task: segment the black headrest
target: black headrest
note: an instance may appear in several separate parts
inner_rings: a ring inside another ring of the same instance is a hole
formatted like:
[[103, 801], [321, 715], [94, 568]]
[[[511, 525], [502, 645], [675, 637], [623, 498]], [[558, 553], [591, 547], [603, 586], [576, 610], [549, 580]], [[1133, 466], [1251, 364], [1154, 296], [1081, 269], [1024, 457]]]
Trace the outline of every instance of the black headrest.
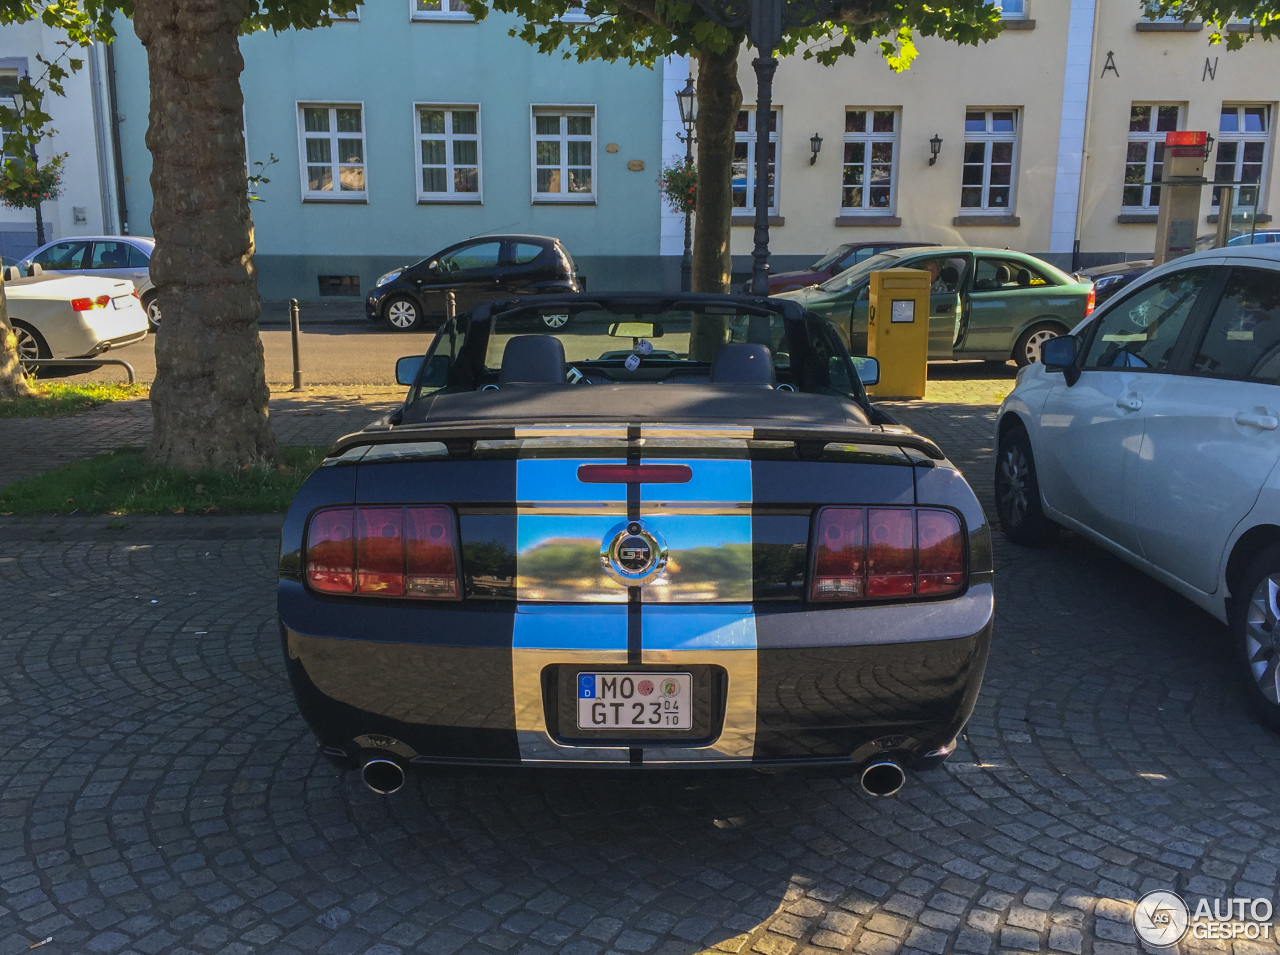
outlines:
[[758, 385], [772, 387], [776, 381], [771, 355], [768, 348], [759, 343], [729, 343], [720, 346], [714, 357], [709, 380], [714, 383]]
[[955, 288], [959, 285], [960, 275], [959, 271], [954, 265], [948, 264], [941, 267], [939, 276], [942, 282], [951, 289]]
[[1011, 278], [1011, 271], [1006, 265], [1001, 265], [996, 268], [994, 277], [996, 282], [1002, 285], [1008, 283]]
[[1016, 280], [1019, 286], [1026, 287], [1032, 285], [1032, 276], [1030, 270], [1025, 268], [1020, 268], [1016, 274]]
[[566, 366], [563, 345], [557, 337], [542, 335], [527, 335], [510, 338], [505, 346], [500, 373], [499, 384], [503, 386], [514, 384], [566, 384]]

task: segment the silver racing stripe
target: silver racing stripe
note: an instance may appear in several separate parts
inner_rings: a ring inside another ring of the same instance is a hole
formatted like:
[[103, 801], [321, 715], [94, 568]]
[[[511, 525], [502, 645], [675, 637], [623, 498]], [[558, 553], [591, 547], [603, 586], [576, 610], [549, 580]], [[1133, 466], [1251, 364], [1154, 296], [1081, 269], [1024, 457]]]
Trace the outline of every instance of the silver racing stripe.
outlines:
[[642, 614], [642, 664], [676, 669], [691, 665], [708, 664], [725, 668], [728, 679], [725, 715], [722, 732], [710, 745], [702, 747], [645, 747], [643, 754], [644, 763], [662, 763], [700, 761], [750, 760], [754, 753], [757, 707], [757, 642], [755, 618], [750, 605], [727, 605], [692, 607], [654, 605], [644, 607]]
[[755, 742], [757, 680], [756, 628], [752, 606], [751, 463], [745, 459], [650, 457], [646, 463], [689, 464], [694, 478], [683, 484], [641, 484], [639, 521], [668, 543], [669, 559], [661, 575], [638, 589], [642, 605], [628, 607], [628, 588], [609, 577], [601, 567], [601, 543], [626, 517], [627, 485], [583, 484], [577, 480], [577, 468], [584, 463], [620, 463], [617, 458], [580, 457], [570, 458], [522, 458], [517, 461], [517, 603], [513, 639], [513, 673], [516, 728], [523, 762], [628, 763], [631, 749], [624, 741], [609, 740], [607, 745], [568, 746], [557, 742], [547, 733], [542, 675], [546, 666], [627, 666], [628, 611], [640, 616], [640, 667], [713, 666], [724, 668], [729, 682], [723, 731], [706, 746], [643, 746], [644, 763], [751, 760]]
[[551, 737], [546, 726], [541, 674], [545, 667], [556, 665], [580, 665], [586, 668], [602, 665], [625, 665], [627, 661], [627, 606], [574, 606], [518, 605], [514, 620], [512, 661], [515, 723], [522, 762], [628, 762], [630, 750], [624, 745], [589, 747], [561, 745]]

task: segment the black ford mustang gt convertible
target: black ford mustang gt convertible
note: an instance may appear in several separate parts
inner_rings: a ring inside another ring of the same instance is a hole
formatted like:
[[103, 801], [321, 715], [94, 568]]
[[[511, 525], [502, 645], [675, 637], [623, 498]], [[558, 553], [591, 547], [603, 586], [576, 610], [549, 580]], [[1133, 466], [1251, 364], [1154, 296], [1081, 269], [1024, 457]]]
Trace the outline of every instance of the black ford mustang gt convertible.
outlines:
[[935, 445], [870, 405], [859, 376], [874, 381], [875, 360], [851, 359], [829, 325], [792, 302], [742, 296], [613, 294], [489, 302], [444, 324], [424, 356], [401, 359], [397, 377], [410, 387], [404, 407], [337, 443], [299, 492], [283, 525], [278, 604], [288, 672], [299, 706], [327, 757], [354, 769], [378, 792], [398, 790], [408, 767], [436, 764], [632, 767], [842, 765], [860, 772], [867, 791], [887, 796], [903, 785], [905, 768], [935, 766], [948, 756], [976, 701], [991, 638], [993, 599], [989, 527], [969, 485]]

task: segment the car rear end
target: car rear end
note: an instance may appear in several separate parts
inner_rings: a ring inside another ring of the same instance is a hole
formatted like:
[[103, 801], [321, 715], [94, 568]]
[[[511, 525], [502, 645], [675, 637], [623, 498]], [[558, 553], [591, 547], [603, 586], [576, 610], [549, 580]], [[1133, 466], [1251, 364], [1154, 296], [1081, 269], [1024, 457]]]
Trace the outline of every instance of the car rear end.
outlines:
[[518, 766], [880, 766], [885, 790], [903, 766], [931, 766], [947, 757], [975, 702], [991, 638], [992, 572], [989, 532], [982, 510], [961, 475], [928, 441], [871, 427], [846, 433], [691, 423], [636, 422], [453, 430], [373, 431], [345, 439], [305, 484], [284, 522], [278, 604], [289, 675], [299, 704], [325, 753], [340, 764], [370, 767], [382, 792], [410, 765], [457, 763]]
[[26, 322], [36, 329], [47, 344], [50, 358], [89, 358], [145, 339], [149, 330], [146, 313], [131, 281], [87, 276], [65, 276], [23, 278], [5, 286], [12, 318]]

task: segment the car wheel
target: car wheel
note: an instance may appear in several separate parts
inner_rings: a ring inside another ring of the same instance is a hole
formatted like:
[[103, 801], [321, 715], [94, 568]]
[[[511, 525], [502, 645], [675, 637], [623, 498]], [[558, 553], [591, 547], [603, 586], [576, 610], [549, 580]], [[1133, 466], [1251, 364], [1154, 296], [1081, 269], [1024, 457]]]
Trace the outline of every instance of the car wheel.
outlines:
[[543, 314], [542, 321], [546, 327], [553, 329], [558, 329], [566, 325], [569, 319], [569, 314]]
[[1014, 348], [1013, 357], [1019, 368], [1040, 361], [1040, 349], [1045, 341], [1062, 336], [1068, 332], [1064, 327], [1055, 323], [1041, 323], [1026, 330], [1018, 340]]
[[1274, 545], [1261, 553], [1250, 563], [1243, 576], [1229, 621], [1237, 664], [1249, 707], [1261, 723], [1280, 732], [1280, 602], [1280, 545]]
[[150, 330], [153, 333], [157, 332], [161, 321], [161, 312], [157, 295], [153, 292], [143, 300], [143, 305], [146, 311]]
[[384, 308], [384, 315], [388, 323], [397, 331], [409, 331], [418, 328], [422, 323], [422, 311], [420, 306], [412, 299], [406, 296], [399, 296], [389, 299]]
[[1001, 438], [998, 446], [995, 474], [995, 492], [997, 512], [1002, 530], [1011, 541], [1024, 546], [1037, 547], [1047, 544], [1056, 534], [1057, 526], [1043, 514], [1034, 461], [1028, 435], [1020, 425], [1009, 428]]
[[[51, 358], [51, 352], [43, 338], [37, 330], [15, 321], [11, 321], [17, 342], [17, 351], [19, 359], [46, 359]], [[37, 365], [24, 365], [24, 371], [29, 375], [39, 377], [47, 377], [53, 372], [52, 368], [44, 367]]]

